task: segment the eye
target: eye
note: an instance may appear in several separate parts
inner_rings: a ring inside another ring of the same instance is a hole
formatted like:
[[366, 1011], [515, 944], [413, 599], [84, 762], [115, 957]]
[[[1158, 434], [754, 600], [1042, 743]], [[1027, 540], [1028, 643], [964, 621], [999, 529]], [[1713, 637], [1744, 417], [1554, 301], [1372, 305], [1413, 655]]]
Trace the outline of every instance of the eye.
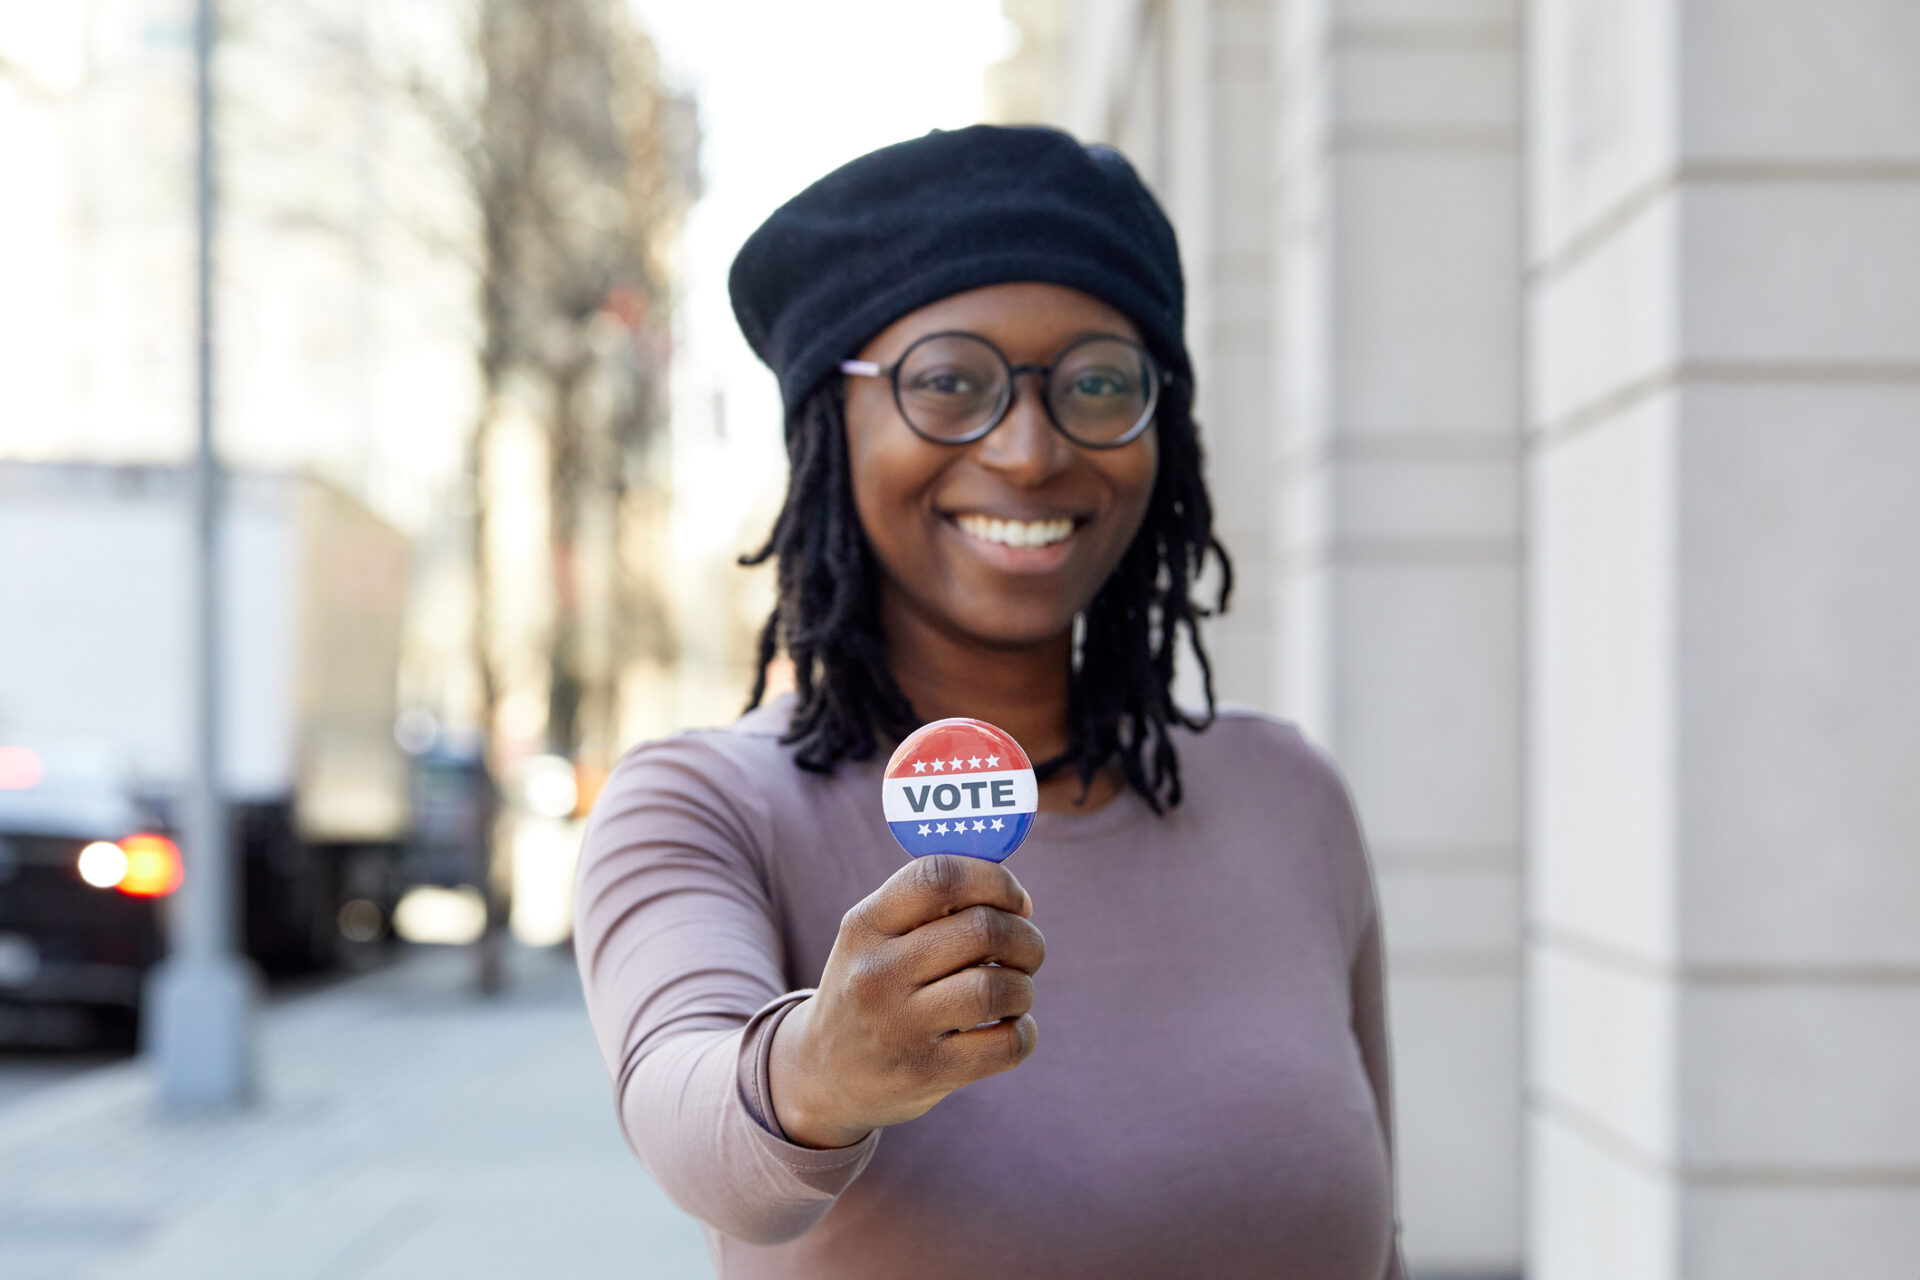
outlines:
[[1134, 389], [1133, 381], [1119, 371], [1105, 368], [1088, 368], [1075, 371], [1070, 375], [1063, 388], [1064, 393], [1073, 397], [1089, 399], [1130, 395]]
[[977, 374], [965, 369], [948, 367], [918, 370], [913, 373], [906, 387], [913, 393], [940, 396], [975, 396], [981, 392], [981, 384]]

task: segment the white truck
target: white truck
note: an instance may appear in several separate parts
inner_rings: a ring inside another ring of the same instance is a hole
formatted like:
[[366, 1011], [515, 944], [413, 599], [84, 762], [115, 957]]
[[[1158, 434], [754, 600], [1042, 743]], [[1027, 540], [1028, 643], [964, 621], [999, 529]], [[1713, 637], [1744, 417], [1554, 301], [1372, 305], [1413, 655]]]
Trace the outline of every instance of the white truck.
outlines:
[[[314, 477], [236, 470], [224, 478], [221, 783], [241, 860], [244, 939], [248, 952], [274, 972], [322, 967], [335, 957], [342, 932], [364, 939], [380, 931], [397, 892], [409, 811], [408, 762], [394, 740], [397, 677], [409, 557], [405, 537], [340, 491]], [[192, 757], [190, 474], [180, 467], [0, 461], [0, 746], [30, 754], [38, 744], [81, 744], [119, 759], [141, 803], [164, 817], [184, 793]]]

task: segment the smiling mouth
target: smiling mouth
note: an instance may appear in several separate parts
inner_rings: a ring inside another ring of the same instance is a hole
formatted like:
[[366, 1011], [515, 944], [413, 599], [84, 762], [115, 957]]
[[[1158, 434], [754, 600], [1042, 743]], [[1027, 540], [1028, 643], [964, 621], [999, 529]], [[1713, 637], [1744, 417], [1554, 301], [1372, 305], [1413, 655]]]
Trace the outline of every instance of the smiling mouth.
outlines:
[[1064, 541], [1074, 532], [1076, 522], [1070, 517], [1035, 521], [1008, 520], [975, 515], [961, 515], [954, 518], [957, 525], [967, 534], [980, 540], [1014, 548], [1045, 547]]

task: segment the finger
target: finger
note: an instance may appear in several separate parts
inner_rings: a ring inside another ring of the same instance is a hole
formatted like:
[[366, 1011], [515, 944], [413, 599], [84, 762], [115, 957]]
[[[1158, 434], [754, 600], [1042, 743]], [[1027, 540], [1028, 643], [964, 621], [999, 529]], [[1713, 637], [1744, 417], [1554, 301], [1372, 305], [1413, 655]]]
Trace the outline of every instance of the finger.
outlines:
[[1031, 974], [1036, 973], [1045, 959], [1045, 940], [1038, 927], [1024, 917], [993, 907], [977, 904], [921, 926], [892, 944], [900, 953], [900, 972], [916, 985], [924, 985], [989, 961]]
[[848, 913], [849, 919], [880, 935], [899, 936], [933, 920], [979, 903], [1021, 915], [1031, 915], [1032, 901], [1006, 867], [984, 859], [942, 854], [918, 858], [900, 868], [879, 888]]
[[940, 1064], [945, 1079], [954, 1081], [958, 1085], [1012, 1069], [1031, 1055], [1037, 1044], [1037, 1025], [1031, 1012], [1017, 1018], [955, 1033], [941, 1041]]
[[912, 1019], [931, 1036], [971, 1031], [983, 1024], [1022, 1016], [1031, 1010], [1034, 1000], [1034, 983], [1030, 975], [1009, 967], [981, 966], [953, 974], [919, 990], [909, 1001]]

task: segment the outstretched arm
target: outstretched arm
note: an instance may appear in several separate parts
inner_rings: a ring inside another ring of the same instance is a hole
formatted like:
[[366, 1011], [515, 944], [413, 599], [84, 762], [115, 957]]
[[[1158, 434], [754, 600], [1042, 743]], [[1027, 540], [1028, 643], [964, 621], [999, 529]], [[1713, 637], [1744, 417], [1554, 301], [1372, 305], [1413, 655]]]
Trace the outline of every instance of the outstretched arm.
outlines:
[[575, 946], [589, 1013], [613, 1085], [621, 1127], [630, 1147], [676, 1205], [729, 1236], [758, 1245], [793, 1240], [816, 1224], [865, 1167], [879, 1139], [878, 1130], [847, 1149], [817, 1150], [786, 1141], [767, 1099], [767, 1054], [780, 1019], [810, 992], [787, 990], [776, 916], [752, 854], [771, 838], [767, 819], [733, 762], [694, 735], [643, 746], [621, 760], [594, 810], [578, 871]]

